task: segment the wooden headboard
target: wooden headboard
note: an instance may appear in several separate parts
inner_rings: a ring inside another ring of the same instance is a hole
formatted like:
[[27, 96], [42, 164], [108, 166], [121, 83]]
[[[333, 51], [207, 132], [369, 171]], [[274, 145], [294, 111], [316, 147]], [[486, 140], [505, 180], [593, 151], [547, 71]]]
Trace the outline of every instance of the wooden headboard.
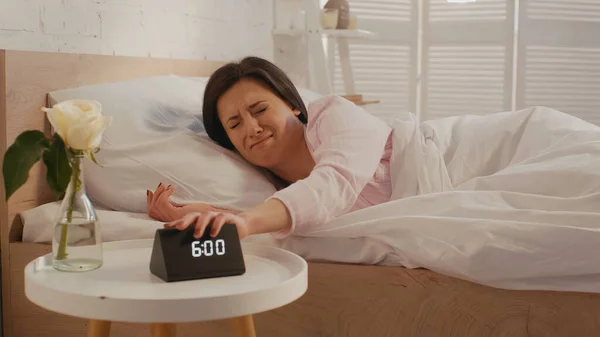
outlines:
[[[52, 91], [86, 85], [113, 82], [143, 77], [171, 74], [190, 76], [208, 76], [224, 62], [197, 60], [179, 60], [114, 56], [69, 54], [59, 53], [0, 50], [0, 155], [2, 159], [7, 148], [22, 131], [30, 129], [49, 131], [49, 124], [40, 108], [46, 106], [47, 94]], [[17, 213], [53, 200], [54, 196], [46, 185], [44, 166], [40, 162], [31, 169], [27, 183], [11, 196], [9, 201], [5, 202], [4, 183], [0, 174], [1, 189], [0, 212], [0, 239], [4, 248], [9, 241], [10, 227]]]

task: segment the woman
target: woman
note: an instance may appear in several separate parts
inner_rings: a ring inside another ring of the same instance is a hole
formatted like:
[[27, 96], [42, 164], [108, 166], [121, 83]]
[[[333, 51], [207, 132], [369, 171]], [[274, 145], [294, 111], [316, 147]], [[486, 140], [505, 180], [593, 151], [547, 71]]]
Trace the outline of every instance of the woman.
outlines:
[[389, 201], [391, 194], [391, 182], [389, 169], [391, 150], [391, 128], [386, 123], [341, 97], [327, 96], [314, 101], [306, 108], [297, 90], [284, 72], [268, 61], [249, 56], [238, 63], [230, 63], [217, 70], [210, 78], [205, 89], [203, 112], [204, 126], [210, 138], [225, 148], [236, 151], [250, 163], [266, 169], [283, 182], [285, 186], [261, 204], [240, 213], [217, 209], [206, 204], [174, 205], [168, 200], [174, 188], [160, 184], [154, 193], [148, 190], [148, 212], [151, 217], [166, 222], [165, 227], [174, 227], [182, 230], [190, 226], [195, 226], [194, 236], [200, 237], [208, 225], [212, 223], [211, 235], [216, 236], [225, 223], [235, 223], [241, 239], [251, 234], [268, 233], [281, 237], [295, 233], [307, 232], [318, 225], [348, 212]]

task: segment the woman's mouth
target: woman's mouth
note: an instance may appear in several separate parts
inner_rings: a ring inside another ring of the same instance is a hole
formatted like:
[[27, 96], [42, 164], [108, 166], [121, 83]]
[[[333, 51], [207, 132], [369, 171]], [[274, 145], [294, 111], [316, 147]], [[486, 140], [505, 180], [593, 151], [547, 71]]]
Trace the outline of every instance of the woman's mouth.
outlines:
[[272, 138], [272, 135], [270, 135], [266, 137], [261, 139], [255, 143], [251, 145], [251, 147], [249, 148], [253, 149], [257, 146], [260, 147], [262, 145], [266, 144], [267, 141]]

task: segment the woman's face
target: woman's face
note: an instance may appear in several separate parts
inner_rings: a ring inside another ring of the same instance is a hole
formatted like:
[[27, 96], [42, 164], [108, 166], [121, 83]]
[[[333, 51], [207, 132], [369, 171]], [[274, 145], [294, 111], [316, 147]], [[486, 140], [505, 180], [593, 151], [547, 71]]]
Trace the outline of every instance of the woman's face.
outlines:
[[247, 160], [255, 165], [267, 168], [273, 167], [283, 160], [290, 149], [294, 149], [303, 140], [303, 125], [297, 117], [301, 111], [292, 109], [281, 99], [260, 82], [249, 79], [242, 79], [222, 95], [217, 102], [217, 109], [220, 120], [230, 140], [240, 154]]

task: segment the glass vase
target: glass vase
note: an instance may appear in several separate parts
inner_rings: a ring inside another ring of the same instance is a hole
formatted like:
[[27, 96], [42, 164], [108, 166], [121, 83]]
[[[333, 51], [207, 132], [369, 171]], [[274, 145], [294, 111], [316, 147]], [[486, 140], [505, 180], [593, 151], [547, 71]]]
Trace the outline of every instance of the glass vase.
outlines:
[[52, 247], [53, 263], [54, 268], [61, 271], [70, 271], [77, 272], [93, 270], [103, 266], [103, 255], [101, 233], [96, 213], [86, 193], [84, 181], [83, 162], [84, 154], [76, 154], [69, 157], [69, 162], [72, 169], [72, 174], [58, 213], [54, 227]]

